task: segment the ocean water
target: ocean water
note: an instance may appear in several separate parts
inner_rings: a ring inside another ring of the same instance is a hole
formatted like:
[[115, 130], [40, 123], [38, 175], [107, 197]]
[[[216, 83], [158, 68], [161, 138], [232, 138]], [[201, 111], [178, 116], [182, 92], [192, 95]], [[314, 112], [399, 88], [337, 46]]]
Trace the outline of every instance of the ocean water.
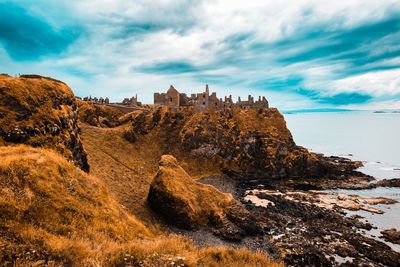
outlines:
[[[328, 155], [342, 156], [355, 160], [361, 160], [365, 165], [359, 170], [378, 179], [400, 178], [400, 113], [376, 113], [364, 111], [356, 112], [333, 112], [284, 114], [285, 119], [296, 143], [314, 152], [318, 152]], [[348, 215], [359, 214], [376, 227], [365, 234], [379, 238], [380, 232], [385, 229], [394, 228], [400, 229], [400, 188], [377, 188], [370, 190], [336, 190], [348, 194], [355, 194], [370, 197], [385, 197], [397, 200], [399, 203], [392, 205], [378, 205], [377, 207], [383, 210], [385, 214], [373, 214], [364, 211], [348, 212]], [[395, 250], [400, 252], [400, 246], [387, 243]]]
[[319, 152], [329, 155], [335, 155], [363, 161], [365, 166], [360, 170], [379, 179], [388, 178], [400, 178], [400, 113], [375, 113], [363, 111], [357, 112], [336, 112], [312, 113], [284, 114], [285, 119], [296, 143], [309, 149], [315, 152]]

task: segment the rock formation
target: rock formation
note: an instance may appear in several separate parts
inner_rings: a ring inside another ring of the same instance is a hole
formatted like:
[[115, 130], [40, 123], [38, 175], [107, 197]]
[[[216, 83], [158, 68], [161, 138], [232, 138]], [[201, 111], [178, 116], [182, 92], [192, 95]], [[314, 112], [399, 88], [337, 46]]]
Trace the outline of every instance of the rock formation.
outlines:
[[392, 229], [386, 229], [388, 230], [381, 231], [381, 235], [382, 234], [384, 239], [395, 244], [400, 244], [400, 231], [394, 228], [390, 228]]
[[198, 183], [181, 167], [173, 156], [169, 155], [163, 155], [160, 160], [159, 165], [159, 169], [151, 185], [147, 200], [152, 209], [163, 216], [169, 223], [182, 228], [192, 229], [202, 226], [209, 226], [214, 229], [214, 233], [230, 240], [239, 240], [246, 234], [255, 234], [259, 231], [258, 227], [249, 212], [229, 194], [222, 193], [212, 186]]
[[152, 209], [163, 215], [170, 223], [187, 228], [191, 228], [196, 226], [203, 225], [214, 224], [222, 220], [225, 213], [225, 209], [232, 205], [233, 199], [231, 195], [222, 193], [210, 185], [205, 185], [195, 182], [184, 170], [173, 156], [167, 155], [163, 155], [159, 163], [159, 169], [151, 185], [148, 197], [148, 201]]
[[306, 149], [296, 145], [282, 115], [275, 109], [251, 109], [247, 110], [238, 108], [215, 111], [207, 111], [196, 113], [191, 108], [181, 109], [176, 113], [165, 107], [148, 111], [138, 111], [131, 117], [132, 126], [125, 134], [130, 141], [143, 140], [149, 137], [153, 142], [159, 143], [163, 154], [171, 153], [183, 159], [189, 156], [218, 163], [220, 169], [230, 174], [237, 175], [244, 179], [248, 178], [270, 183], [278, 181], [290, 182], [292, 179], [298, 182], [308, 180], [326, 183], [330, 178], [336, 180], [342, 177], [352, 175], [357, 177], [358, 173], [352, 171], [361, 165], [361, 163], [339, 158], [327, 158], [315, 153], [311, 153]]
[[24, 75], [18, 78], [11, 77], [7, 75], [0, 75], [0, 144], [6, 145], [23, 143], [36, 147], [41, 147], [54, 148], [60, 152], [82, 169], [88, 172], [89, 168], [87, 160], [87, 156], [82, 145], [79, 134], [77, 107], [74, 95], [69, 87], [62, 82], [49, 78], [33, 75]]
[[[105, 182], [105, 178], [93, 168], [92, 175], [82, 172], [74, 163], [83, 169], [88, 170], [85, 152], [80, 141], [75, 98], [70, 89], [63, 83], [50, 78], [32, 75], [15, 78], [5, 75], [0, 75], [0, 260], [1, 266], [245, 266], [283, 266], [269, 260], [264, 253], [224, 247], [214, 247], [200, 248], [192, 244], [190, 240], [146, 227], [144, 223], [137, 219], [133, 211], [120, 203], [113, 188]], [[84, 129], [93, 129], [106, 132], [116, 132], [89, 126]], [[132, 184], [122, 179], [123, 186], [131, 188]], [[121, 177], [126, 173], [116, 172], [113, 177]], [[105, 153], [101, 152], [105, 162], [110, 160]], [[97, 144], [96, 149], [100, 151], [104, 148]], [[128, 166], [129, 172], [136, 171]], [[134, 189], [131, 194], [139, 194]], [[94, 139], [88, 140], [84, 138], [90, 144]], [[125, 144], [129, 144], [120, 136]]]
[[119, 118], [123, 116], [125, 112], [113, 107], [105, 105], [88, 102], [77, 99], [79, 120], [93, 126], [109, 128], [115, 127], [120, 125]]

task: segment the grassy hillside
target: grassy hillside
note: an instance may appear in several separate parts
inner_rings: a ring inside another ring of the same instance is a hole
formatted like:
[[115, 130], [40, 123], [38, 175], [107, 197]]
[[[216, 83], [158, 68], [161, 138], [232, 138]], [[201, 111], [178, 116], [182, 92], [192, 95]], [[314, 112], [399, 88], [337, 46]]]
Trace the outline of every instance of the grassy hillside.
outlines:
[[150, 230], [114, 200], [104, 185], [97, 177], [89, 175], [80, 170], [57, 153], [51, 150], [33, 148], [21, 145], [20, 146], [0, 147], [0, 183], [1, 187], [0, 202], [0, 261], [7, 265], [14, 263], [21, 266], [33, 264], [40, 266], [47, 264], [72, 266], [169, 266], [172, 261], [181, 263], [185, 266], [220, 266], [220, 264], [232, 266], [264, 266], [272, 263], [260, 253], [251, 253], [245, 250], [236, 250], [225, 248], [209, 248], [199, 249], [193, 246], [191, 242], [178, 236], [169, 236]]
[[[82, 124], [82, 130], [78, 125], [77, 102], [70, 88], [60, 81], [40, 76], [22, 76], [18, 78], [0, 75], [0, 260], [1, 266], [270, 266], [279, 266], [268, 259], [265, 254], [241, 249], [232, 249], [224, 247], [210, 247], [198, 248], [189, 240], [180, 236], [167, 234], [158, 218], [145, 204], [151, 181], [157, 171], [159, 158], [162, 152], [158, 144], [150, 140], [132, 144], [125, 139], [126, 125], [115, 128], [102, 128]], [[95, 121], [107, 124], [104, 119], [116, 120], [121, 113], [108, 108], [97, 111], [86, 105], [80, 105], [85, 107], [90, 118], [94, 114]], [[93, 167], [89, 173], [81, 170], [89, 170], [86, 155]], [[197, 163], [190, 161], [194, 170]], [[87, 148], [88, 155], [82, 146]]]
[[79, 133], [77, 107], [75, 97], [71, 89], [64, 83], [50, 78], [32, 75], [22, 76], [17, 78], [4, 75], [0, 75], [0, 144], [15, 144], [22, 143], [37, 147], [54, 148], [84, 170], [88, 171], [89, 167], [87, 163], [86, 154], [81, 143]]

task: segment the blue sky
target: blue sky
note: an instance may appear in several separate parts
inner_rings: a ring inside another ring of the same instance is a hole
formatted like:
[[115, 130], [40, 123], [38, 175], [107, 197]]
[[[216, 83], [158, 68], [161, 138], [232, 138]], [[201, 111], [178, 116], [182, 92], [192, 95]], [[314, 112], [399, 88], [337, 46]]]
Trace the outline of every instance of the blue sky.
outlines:
[[114, 101], [137, 94], [143, 102], [151, 103], [153, 92], [166, 90], [173, 83], [181, 92], [201, 92], [207, 82], [219, 96], [229, 95], [245, 97], [249, 94], [267, 96], [271, 105], [283, 109], [327, 108], [381, 109], [386, 108], [400, 108], [400, 0], [357, 0], [335, 1], [309, 0], [287, 1], [283, 0], [265, 1], [156, 0], [152, 1], [104, 0], [91, 1], [55, 0], [22, 0], [8, 1], [0, 0], [0, 72], [14, 75], [25, 73], [35, 73], [53, 77], [67, 82], [78, 96], [108, 96]]

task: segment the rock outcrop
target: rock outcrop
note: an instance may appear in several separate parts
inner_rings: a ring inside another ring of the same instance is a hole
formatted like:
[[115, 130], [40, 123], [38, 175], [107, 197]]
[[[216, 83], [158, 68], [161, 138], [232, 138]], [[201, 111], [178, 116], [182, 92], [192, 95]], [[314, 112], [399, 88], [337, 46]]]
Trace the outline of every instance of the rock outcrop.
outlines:
[[238, 201], [234, 200], [231, 194], [226, 194], [219, 191], [214, 187], [196, 182], [178, 163], [176, 159], [170, 155], [163, 155], [159, 163], [159, 169], [151, 185], [147, 200], [151, 208], [162, 216], [171, 224], [182, 228], [191, 229], [202, 227], [211, 227], [215, 234], [225, 239], [234, 240], [239, 240], [247, 235], [254, 235], [261, 231], [252, 216]]
[[111, 128], [119, 126], [121, 124], [119, 118], [126, 114], [122, 111], [115, 107], [110, 106], [103, 104], [99, 104], [87, 102], [80, 100], [77, 101], [78, 106], [79, 120], [93, 126], [101, 127], [106, 128]]
[[159, 169], [151, 185], [148, 197], [148, 201], [151, 208], [162, 215], [166, 220], [175, 225], [186, 228], [192, 228], [203, 225], [217, 224], [222, 220], [225, 215], [225, 210], [229, 207], [233, 205], [233, 199], [231, 195], [222, 193], [212, 186], [198, 183], [193, 180], [178, 163], [174, 157], [169, 155], [163, 155], [160, 160], [159, 165]]
[[264, 182], [296, 180], [314, 180], [321, 181], [331, 179], [337, 180], [350, 175], [358, 176], [353, 170], [361, 166], [362, 163], [334, 157], [328, 158], [316, 153], [311, 153], [306, 149], [296, 145], [282, 115], [275, 108], [263, 109], [253, 109], [247, 110], [238, 108], [216, 111], [211, 110], [198, 113], [194, 113], [190, 108], [184, 109], [174, 112], [165, 107], [146, 111], [135, 111], [131, 118], [132, 126], [125, 134], [128, 140], [134, 142], [150, 138], [155, 142], [159, 144], [164, 154], [172, 154], [183, 159], [189, 156], [198, 159], [208, 159], [219, 164], [219, 168], [229, 174]]
[[[243, 266], [247, 264], [253, 266], [283, 266], [279, 263], [274, 264], [265, 254], [223, 247], [198, 248], [188, 240], [175, 235], [165, 235], [159, 231], [153, 231], [135, 217], [132, 212], [115, 199], [115, 194], [109, 192], [110, 186], [105, 184], [101, 175], [90, 175], [77, 168], [73, 163], [88, 171], [85, 151], [81, 145], [77, 117], [76, 100], [70, 89], [64, 83], [48, 78], [32, 75], [15, 78], [5, 75], [0, 75], [0, 262], [2, 266], [175, 266]], [[132, 184], [123, 180], [124, 186], [131, 188]], [[113, 173], [119, 177], [125, 173]]]
[[70, 88], [62, 82], [49, 78], [33, 75], [24, 75], [18, 78], [11, 77], [7, 75], [0, 75], [0, 144], [5, 145], [24, 143], [36, 147], [54, 148], [60, 152], [67, 158], [73, 161], [78, 166], [85, 171], [89, 171], [89, 167], [86, 153], [82, 145], [79, 134], [77, 107], [75, 97]]
[[392, 229], [386, 229], [388, 230], [381, 231], [381, 235], [382, 234], [384, 239], [387, 241], [391, 242], [395, 244], [400, 244], [400, 231], [394, 228], [390, 228]]

